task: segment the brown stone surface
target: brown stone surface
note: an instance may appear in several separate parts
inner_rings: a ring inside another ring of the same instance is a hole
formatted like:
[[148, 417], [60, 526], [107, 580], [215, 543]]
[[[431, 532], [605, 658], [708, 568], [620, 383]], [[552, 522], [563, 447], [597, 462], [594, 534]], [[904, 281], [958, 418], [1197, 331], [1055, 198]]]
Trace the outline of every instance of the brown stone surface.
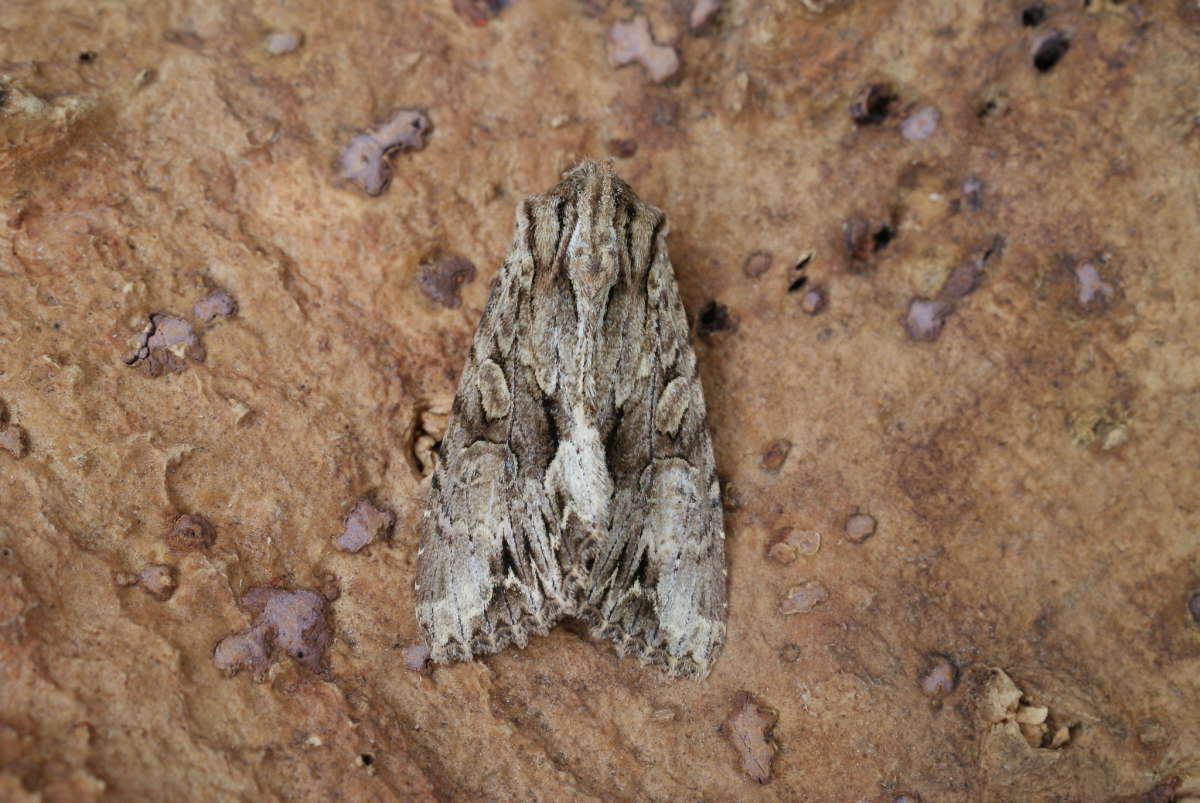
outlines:
[[[1200, 164], [1200, 16], [1192, 2], [1061, 2], [1032, 15], [1018, 2], [728, 0], [697, 36], [688, 32], [692, 2], [649, 0], [637, 8], [680, 67], [661, 85], [641, 65], [612, 66], [609, 30], [635, 13], [626, 3], [532, 0], [467, 5], [450, 1], [95, 4], [9, 0], [0, 20], [0, 401], [21, 434], [21, 458], [0, 449], [0, 797], [7, 799], [432, 799], [1101, 800], [1200, 795], [1200, 661], [1198, 515]], [[675, 682], [565, 628], [484, 661], [419, 672], [411, 584], [423, 473], [521, 200], [619, 140], [622, 176], [671, 217], [670, 251], [691, 320], [716, 299], [738, 326], [696, 341], [720, 475], [738, 491], [728, 510], [729, 643], [705, 682]], [[333, 165], [352, 138], [401, 109], [422, 110], [422, 148], [389, 154], [378, 198], [339, 181]], [[221, 639], [253, 629], [263, 591], [307, 595], [293, 632], [262, 630], [232, 678], [213, 659]], [[182, 339], [159, 348], [160, 375], [128, 364], [152, 315], [185, 316], [216, 287], [238, 300], [235, 317], [172, 323]], [[746, 694], [775, 716], [764, 784], [745, 773], [723, 727]], [[357, 554], [338, 551], [330, 537], [360, 497], [397, 512], [393, 537]], [[457, 254], [479, 268], [456, 309], [429, 302], [418, 266], [435, 253]], [[782, 527], [823, 533], [825, 549], [788, 565], [768, 559], [763, 546]], [[202, 512], [218, 534], [207, 550], [172, 551], [163, 535], [187, 512]], [[932, 340], [906, 332], [910, 301], [956, 296]], [[165, 601], [115, 583], [113, 575], [170, 564], [175, 590]], [[812, 250], [805, 274], [830, 294], [822, 315], [805, 315], [791, 266]], [[829, 596], [803, 615], [783, 616], [779, 600], [807, 580]], [[887, 525], [861, 545], [839, 537], [843, 521], [863, 509]], [[849, 113], [872, 85], [895, 96], [862, 126]], [[309, 621], [330, 627], [319, 666], [301, 646]], [[784, 266], [749, 279], [742, 266], [757, 251]], [[761, 468], [765, 446], [791, 442], [776, 471]], [[971, 262], [999, 234], [1003, 258]], [[903, 127], [925, 108], [937, 108], [935, 125]], [[276, 31], [294, 33], [294, 48], [270, 44]]]

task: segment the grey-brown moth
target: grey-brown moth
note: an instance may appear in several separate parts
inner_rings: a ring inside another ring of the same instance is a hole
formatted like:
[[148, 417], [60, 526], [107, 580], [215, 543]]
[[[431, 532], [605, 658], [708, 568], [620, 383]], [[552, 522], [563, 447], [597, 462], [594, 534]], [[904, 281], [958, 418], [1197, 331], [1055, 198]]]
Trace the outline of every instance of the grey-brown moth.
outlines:
[[566, 173], [558, 186], [519, 205], [513, 242], [484, 310], [459, 384], [423, 514], [415, 580], [417, 621], [435, 662], [464, 661], [543, 634], [563, 616], [585, 621], [593, 636], [614, 640], [617, 651], [663, 667], [674, 675], [706, 677], [724, 639], [727, 602], [722, 510], [703, 396], [687, 322], [666, 248], [667, 223], [663, 212], [642, 202], [606, 163], [585, 162]]

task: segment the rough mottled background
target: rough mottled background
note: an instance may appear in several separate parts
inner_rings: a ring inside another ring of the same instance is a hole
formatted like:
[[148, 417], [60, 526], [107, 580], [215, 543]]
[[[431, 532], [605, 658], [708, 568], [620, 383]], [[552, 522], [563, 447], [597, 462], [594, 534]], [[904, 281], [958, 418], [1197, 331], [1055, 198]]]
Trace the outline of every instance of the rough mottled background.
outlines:
[[[0, 11], [0, 799], [357, 798], [961, 800], [1170, 800], [1200, 793], [1200, 296], [1200, 7], [1192, 0], [1022, 2], [729, 0], [695, 33], [691, 0], [96, 3], [8, 0]], [[523, 195], [548, 189], [580, 157], [609, 155], [641, 195], [671, 215], [671, 253], [696, 339], [728, 505], [731, 616], [727, 648], [705, 683], [674, 682], [566, 629], [485, 661], [422, 672], [411, 587], [421, 475]], [[423, 144], [392, 156], [392, 184], [376, 198], [337, 178], [338, 153], [396, 109], [421, 109], [431, 125]], [[219, 290], [236, 299], [236, 314], [209, 314], [192, 306]]]

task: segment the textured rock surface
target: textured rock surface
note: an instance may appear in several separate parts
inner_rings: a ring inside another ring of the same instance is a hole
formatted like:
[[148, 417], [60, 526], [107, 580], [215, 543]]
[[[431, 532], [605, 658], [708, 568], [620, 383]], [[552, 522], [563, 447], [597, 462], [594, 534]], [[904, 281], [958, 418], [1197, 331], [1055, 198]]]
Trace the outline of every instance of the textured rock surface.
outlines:
[[[609, 30], [634, 14], [624, 3], [521, 0], [466, 5], [449, 1], [93, 4], [15, 0], [0, 20], [0, 400], [20, 449], [0, 448], [0, 797], [7, 799], [375, 799], [488, 796], [527, 799], [1097, 800], [1200, 794], [1200, 484], [1198, 480], [1200, 177], [1200, 15], [1191, 2], [1008, 3], [730, 0], [693, 36], [688, 1], [639, 3], [656, 41], [680, 56], [669, 82], [609, 62]], [[511, 239], [514, 205], [584, 156], [604, 156], [616, 141], [624, 178], [671, 217], [671, 255], [689, 315], [737, 322], [696, 342], [728, 508], [730, 621], [727, 647], [705, 683], [676, 683], [566, 629], [485, 661], [428, 671], [416, 644], [411, 584], [423, 475], [492, 279]], [[319, 666], [281, 658], [228, 678], [213, 658], [217, 643], [253, 623], [239, 602], [253, 589], [319, 590], [332, 637]], [[422, 148], [385, 156], [392, 179], [375, 198], [338, 181], [335, 160], [354, 136], [400, 108], [429, 115]], [[190, 315], [206, 354], [156, 376], [127, 363], [151, 315]], [[437, 253], [460, 255], [479, 270], [455, 307], [429, 302], [418, 267]], [[331, 541], [361, 497], [397, 513], [392, 537], [354, 554]], [[761, 726], [759, 785], [722, 727], [750, 698], [772, 721]], [[181, 513], [202, 513], [218, 534], [207, 549], [173, 551], [164, 536]], [[782, 529], [821, 533], [821, 550], [786, 563], [767, 556]], [[168, 565], [175, 591], [161, 600], [112, 578]], [[828, 594], [806, 614], [783, 616], [779, 600], [807, 580]], [[930, 340], [909, 336], [911, 302], [946, 303]], [[803, 274], [829, 294], [821, 315], [806, 314], [794, 267], [812, 251]], [[844, 521], [866, 510], [879, 526], [861, 545], [841, 537]], [[193, 307], [220, 287], [238, 311], [211, 321]], [[878, 85], [892, 100], [850, 116]], [[286, 48], [264, 45], [274, 30], [295, 35]], [[977, 259], [1001, 235], [1004, 253]], [[910, 122], [933, 107], [937, 126]]]

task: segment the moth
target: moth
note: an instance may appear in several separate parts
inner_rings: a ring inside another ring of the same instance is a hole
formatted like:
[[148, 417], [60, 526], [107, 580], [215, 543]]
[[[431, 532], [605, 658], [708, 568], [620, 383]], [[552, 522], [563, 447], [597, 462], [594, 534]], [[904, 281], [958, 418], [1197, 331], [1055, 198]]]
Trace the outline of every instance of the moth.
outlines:
[[607, 164], [588, 161], [565, 173], [560, 184], [546, 194], [529, 197], [518, 207], [514, 237], [482, 316], [456, 393], [422, 517], [415, 581], [417, 621], [434, 662], [468, 660], [544, 634], [564, 616], [583, 620], [594, 637], [613, 640], [620, 655], [632, 654], [677, 676], [706, 677], [723, 643], [727, 608], [723, 518], [707, 417], [688, 324], [666, 248], [667, 220], [661, 211], [641, 201]]

